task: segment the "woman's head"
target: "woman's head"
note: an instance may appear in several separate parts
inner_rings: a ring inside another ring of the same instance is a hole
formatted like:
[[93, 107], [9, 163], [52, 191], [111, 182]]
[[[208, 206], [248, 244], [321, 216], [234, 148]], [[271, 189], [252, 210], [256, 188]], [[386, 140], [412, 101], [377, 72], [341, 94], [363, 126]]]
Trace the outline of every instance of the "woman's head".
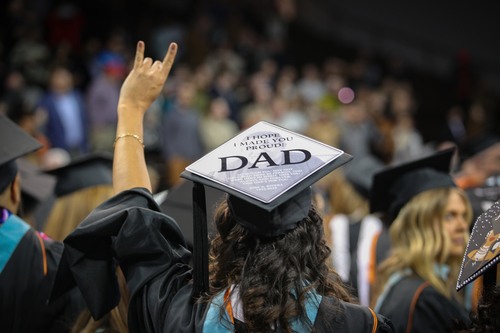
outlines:
[[313, 288], [323, 295], [333, 295], [346, 300], [350, 299], [337, 274], [331, 271], [325, 262], [331, 253], [324, 240], [322, 219], [313, 207], [309, 210], [309, 214], [297, 224], [294, 229], [287, 232], [283, 235], [269, 238], [258, 236], [245, 227], [239, 224], [226, 201], [221, 204], [215, 215], [215, 222], [218, 233], [212, 243], [210, 254], [211, 293], [214, 294], [235, 285], [239, 287], [240, 295], [245, 313], [245, 320], [251, 331], [265, 331], [268, 324], [279, 320], [282, 325], [289, 325], [281, 320], [304, 315], [303, 302], [305, 292]]
[[390, 235], [394, 252], [400, 252], [402, 257], [407, 261], [408, 266], [419, 266], [428, 263], [445, 263], [450, 260], [461, 259], [468, 239], [468, 228], [472, 215], [470, 204], [468, 199], [463, 191], [457, 188], [439, 188], [423, 192], [416, 196], [403, 207], [390, 228]]
[[[468, 239], [468, 227], [472, 217], [472, 211], [468, 198], [462, 189], [452, 187], [427, 190], [417, 195], [403, 206], [389, 230], [391, 239], [391, 255], [379, 266], [375, 294], [378, 295], [389, 278], [394, 273], [406, 269], [410, 269], [421, 278], [427, 281], [443, 295], [449, 296], [451, 292], [451, 281], [456, 276]], [[448, 278], [439, 275], [437, 268], [444, 264], [451, 270]]]
[[[240, 224], [225, 200], [215, 213], [215, 222], [218, 233], [212, 244], [212, 254], [218, 256], [212, 258], [218, 267], [228, 267], [234, 272], [234, 276], [230, 276], [231, 280], [237, 281], [243, 273], [241, 264], [235, 269], [228, 261], [244, 263], [249, 260], [259, 260], [270, 265], [278, 264], [271, 256], [282, 257], [278, 259], [284, 261], [291, 260], [290, 264], [295, 265], [303, 272], [307, 266], [316, 265], [328, 257], [329, 250], [325, 245], [323, 238], [322, 220], [314, 208], [309, 209], [309, 214], [296, 225], [294, 229], [280, 236], [274, 237], [269, 237], [258, 236], [247, 228]], [[224, 261], [218, 262], [218, 258], [226, 257]], [[266, 269], [262, 267], [263, 273], [266, 274]], [[308, 277], [304, 271], [304, 278]], [[257, 257], [262, 254], [262, 258]]]

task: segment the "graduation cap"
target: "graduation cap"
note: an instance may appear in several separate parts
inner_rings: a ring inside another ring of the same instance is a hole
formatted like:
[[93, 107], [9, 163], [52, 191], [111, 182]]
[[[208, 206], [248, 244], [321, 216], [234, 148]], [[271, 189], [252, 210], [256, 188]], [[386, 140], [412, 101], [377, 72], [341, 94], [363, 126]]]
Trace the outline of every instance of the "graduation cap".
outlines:
[[0, 114], [0, 184], [0, 192], [4, 191], [8, 184], [12, 182], [17, 174], [17, 168], [16, 159], [32, 152], [42, 147], [41, 143], [35, 139], [3, 114]]
[[22, 158], [17, 160], [17, 164], [19, 169], [19, 173], [21, 178], [21, 193], [24, 213], [28, 214], [36, 208], [40, 204], [48, 200], [53, 195], [56, 182], [55, 176], [44, 173], [42, 170], [32, 163]]
[[68, 164], [54, 169], [48, 170], [46, 172], [57, 177], [57, 183], [54, 191], [57, 197], [60, 197], [77, 191], [85, 188], [103, 184], [112, 184], [112, 169], [113, 159], [111, 155], [104, 153], [94, 153], [79, 157], [73, 160]]
[[383, 213], [387, 214], [390, 224], [395, 219], [403, 206], [418, 194], [428, 190], [439, 188], [456, 187], [450, 172], [451, 160], [454, 154], [455, 148], [450, 148], [417, 160], [387, 168], [374, 175], [373, 184], [370, 195], [370, 209], [372, 213]]
[[261, 121], [226, 142], [187, 167], [181, 176], [194, 182], [193, 191], [194, 251], [194, 296], [206, 291], [208, 286], [208, 249], [205, 196], [204, 185], [220, 190], [228, 194], [228, 205], [237, 222], [259, 237], [275, 237], [286, 233], [294, 228], [303, 219], [307, 217], [311, 204], [311, 185], [335, 169], [349, 161], [353, 157], [340, 150], [273, 124]]
[[378, 172], [384, 169], [385, 165], [382, 161], [371, 155], [366, 155], [359, 157], [354, 157], [350, 163], [348, 168], [346, 168], [344, 173], [347, 180], [359, 194], [365, 198], [369, 198], [373, 180], [373, 175]]
[[500, 259], [500, 202], [497, 201], [487, 210], [479, 216], [476, 220], [465, 251], [456, 287], [457, 291], [473, 281], [480, 276], [484, 274], [484, 288], [494, 287], [496, 283], [496, 272], [497, 264]]

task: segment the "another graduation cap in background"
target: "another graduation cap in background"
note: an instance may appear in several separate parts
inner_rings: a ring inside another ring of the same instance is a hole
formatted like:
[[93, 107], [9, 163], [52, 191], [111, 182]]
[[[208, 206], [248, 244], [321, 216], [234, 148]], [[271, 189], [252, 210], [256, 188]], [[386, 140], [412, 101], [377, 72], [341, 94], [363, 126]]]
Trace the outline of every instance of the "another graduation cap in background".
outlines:
[[451, 160], [454, 154], [455, 148], [440, 151], [430, 156], [407, 163], [396, 166], [390, 167], [374, 175], [372, 188], [370, 196], [370, 209], [372, 213], [383, 213], [387, 215], [387, 223], [391, 224], [398, 214], [402, 207], [418, 194], [431, 189], [451, 187], [456, 187], [450, 172]]
[[14, 180], [18, 170], [16, 160], [21, 157], [35, 151], [42, 147], [41, 143], [35, 139], [3, 114], [0, 114], [0, 193], [4, 191], [10, 183]]
[[181, 176], [194, 182], [193, 190], [194, 252], [194, 284], [193, 295], [197, 296], [208, 289], [208, 248], [205, 195], [203, 184], [228, 193], [228, 206], [238, 222], [257, 236], [268, 238], [282, 235], [295, 228], [298, 223], [307, 216], [312, 203], [311, 185], [335, 169], [349, 161], [353, 157], [340, 150], [267, 122], [262, 121], [247, 129], [187, 167]]
[[56, 178], [43, 172], [42, 170], [32, 163], [23, 159], [18, 159], [17, 162], [21, 179], [21, 189], [23, 213], [29, 215], [35, 211], [39, 205], [43, 204], [53, 196], [56, 182]]
[[75, 159], [68, 164], [55, 169], [47, 170], [46, 172], [57, 177], [57, 183], [54, 190], [57, 197], [60, 197], [77, 191], [89, 187], [105, 184], [112, 184], [112, 169], [113, 159], [110, 154], [102, 153], [95, 153], [83, 156], [82, 156]]
[[485, 289], [493, 288], [496, 283], [497, 264], [500, 259], [500, 202], [498, 201], [487, 210], [479, 216], [475, 223], [466, 248], [456, 286], [457, 291], [461, 289], [466, 285], [470, 283], [480, 276], [484, 274], [484, 279], [483, 284]]
[[350, 163], [348, 168], [346, 168], [344, 173], [347, 180], [359, 194], [363, 197], [367, 199], [370, 197], [370, 191], [372, 186], [373, 180], [373, 175], [378, 172], [384, 169], [385, 165], [382, 161], [371, 155], [367, 155], [359, 157], [354, 156], [354, 157]]

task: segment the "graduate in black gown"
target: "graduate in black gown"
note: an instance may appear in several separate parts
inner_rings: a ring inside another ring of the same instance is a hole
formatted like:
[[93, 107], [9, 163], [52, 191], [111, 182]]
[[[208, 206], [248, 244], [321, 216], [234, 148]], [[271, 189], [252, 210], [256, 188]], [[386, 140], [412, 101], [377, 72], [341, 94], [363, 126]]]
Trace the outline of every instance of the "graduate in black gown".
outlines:
[[0, 151], [0, 326], [0, 332], [69, 332], [73, 321], [83, 305], [78, 299], [78, 294], [74, 288], [50, 305], [46, 305], [63, 247], [62, 243], [53, 241], [43, 234], [36, 231], [27, 223], [20, 218], [18, 214], [21, 204], [21, 179], [16, 162], [17, 159], [40, 148], [41, 144], [4, 116], [0, 114], [0, 141], [2, 145]]
[[[330, 252], [323, 238], [322, 220], [311, 204], [311, 185], [318, 179], [349, 160], [350, 156], [334, 148], [266, 123], [259, 123], [242, 134], [191, 165], [183, 175], [194, 182], [193, 193], [195, 229], [194, 242], [194, 269], [189, 264], [192, 255], [176, 221], [162, 212], [153, 198], [145, 161], [142, 141], [144, 113], [159, 94], [172, 66], [178, 45], [171, 43], [163, 62], [144, 57], [144, 43], [139, 41], [133, 68], [122, 86], [118, 110], [118, 122], [114, 156], [113, 184], [117, 195], [95, 209], [65, 241], [65, 251], [52, 296], [53, 300], [74, 281], [81, 289], [93, 316], [98, 319], [117, 304], [118, 290], [114, 273], [116, 263], [122, 268], [131, 295], [128, 315], [130, 332], [376, 332], [391, 332], [390, 321], [366, 307], [348, 303], [349, 297], [339, 278], [326, 264]], [[217, 234], [210, 246], [210, 261], [206, 255], [207, 245], [203, 189], [205, 185], [221, 188], [229, 194], [218, 209], [215, 220]], [[210, 262], [210, 281], [207, 275]], [[276, 154], [283, 156], [279, 161]]]
[[456, 324], [468, 322], [468, 315], [453, 287], [458, 275], [458, 271], [468, 237], [469, 226], [472, 216], [472, 209], [464, 191], [456, 187], [449, 173], [453, 148], [415, 161], [385, 169], [375, 175], [372, 191], [374, 210], [389, 212], [387, 221], [392, 221], [389, 230], [391, 241], [391, 254], [378, 268], [374, 309], [392, 320], [396, 332], [452, 332]]

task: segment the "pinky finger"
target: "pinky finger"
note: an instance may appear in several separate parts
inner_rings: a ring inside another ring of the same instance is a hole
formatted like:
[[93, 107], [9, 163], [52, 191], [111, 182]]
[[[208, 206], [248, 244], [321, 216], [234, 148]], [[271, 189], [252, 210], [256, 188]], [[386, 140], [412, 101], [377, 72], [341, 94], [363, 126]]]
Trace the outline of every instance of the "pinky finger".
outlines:
[[163, 70], [165, 75], [168, 75], [172, 67], [177, 51], [177, 44], [175, 43], [171, 43], [163, 61]]

